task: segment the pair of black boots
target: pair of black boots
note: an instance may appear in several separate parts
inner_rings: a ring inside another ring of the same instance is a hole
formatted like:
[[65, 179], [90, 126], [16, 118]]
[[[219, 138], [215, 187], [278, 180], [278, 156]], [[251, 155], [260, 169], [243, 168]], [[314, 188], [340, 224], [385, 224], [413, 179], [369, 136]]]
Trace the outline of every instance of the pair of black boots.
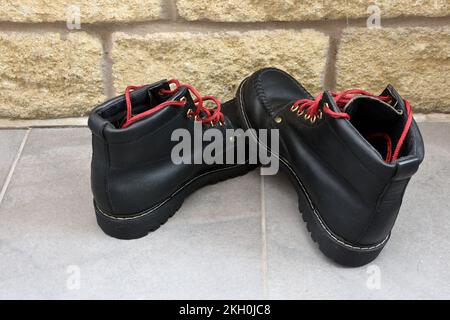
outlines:
[[[122, 239], [136, 239], [154, 231], [179, 209], [184, 199], [194, 191], [206, 185], [245, 174], [260, 164], [261, 154], [270, 155], [289, 176], [298, 194], [300, 210], [309, 230], [323, 253], [340, 264], [351, 266], [361, 266], [375, 259], [387, 242], [398, 213], [406, 187], [411, 177], [417, 170], [424, 157], [424, 146], [418, 127], [413, 119], [410, 105], [390, 85], [378, 97], [359, 89], [337, 93], [326, 91], [314, 99], [291, 75], [274, 68], [266, 68], [258, 71], [242, 82], [234, 99], [222, 104], [213, 96], [202, 97], [193, 87], [174, 80], [136, 87], [128, 87], [124, 95], [115, 98], [95, 108], [89, 119], [89, 126], [93, 133], [92, 186], [97, 221], [104, 232], [111, 236]], [[275, 130], [279, 139], [273, 141], [260, 135]], [[180, 152], [180, 137], [185, 137], [185, 148]], [[208, 152], [215, 161], [205, 161], [202, 157]], [[215, 140], [215, 149], [207, 142]], [[237, 142], [245, 140], [244, 148]], [[207, 105], [208, 101], [214, 103], [213, 107]], [[200, 133], [203, 139], [196, 137]]]

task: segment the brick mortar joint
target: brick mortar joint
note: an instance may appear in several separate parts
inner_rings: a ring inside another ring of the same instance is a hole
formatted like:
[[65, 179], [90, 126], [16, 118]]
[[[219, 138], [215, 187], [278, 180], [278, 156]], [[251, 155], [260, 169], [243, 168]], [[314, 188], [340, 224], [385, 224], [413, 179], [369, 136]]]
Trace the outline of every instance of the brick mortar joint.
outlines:
[[[80, 23], [82, 27], [80, 31], [92, 32], [100, 29], [111, 29], [115, 32], [123, 30], [133, 30], [133, 28], [151, 27], [156, 25], [167, 26], [176, 25], [180, 27], [209, 27], [214, 30], [218, 28], [225, 31], [240, 28], [244, 30], [267, 30], [267, 27], [271, 28], [290, 29], [315, 29], [322, 30], [331, 29], [337, 26], [342, 28], [357, 27], [362, 27], [367, 18], [334, 19], [287, 21], [236, 21], [230, 22], [202, 20], [191, 21], [183, 19], [171, 5], [167, 5], [167, 9], [172, 12], [168, 17], [156, 20], [148, 21], [106, 22]], [[33, 28], [39, 29], [35, 33], [56, 32], [74, 32], [67, 29], [64, 22], [22, 22], [0, 21], [0, 32], [6, 31], [17, 32], [34, 32]], [[385, 18], [381, 20], [382, 26], [389, 28], [416, 26], [444, 27], [449, 26], [448, 19], [450, 15], [440, 17], [413, 16], [405, 17], [397, 17]]]

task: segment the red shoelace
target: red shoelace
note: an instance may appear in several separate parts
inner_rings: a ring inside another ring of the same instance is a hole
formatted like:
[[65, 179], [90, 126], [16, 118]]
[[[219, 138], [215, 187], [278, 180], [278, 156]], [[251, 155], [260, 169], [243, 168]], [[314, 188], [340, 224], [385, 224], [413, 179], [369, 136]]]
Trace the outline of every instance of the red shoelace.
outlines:
[[[181, 84], [177, 79], [173, 79], [168, 82], [169, 86], [173, 84], [176, 88], [172, 89], [161, 89], [160, 93], [164, 95], [174, 94], [178, 92], [181, 87], [187, 88], [194, 96], [194, 103], [196, 107], [194, 110], [189, 109], [187, 116], [194, 118], [197, 121], [207, 124], [215, 125], [218, 123], [223, 124], [224, 120], [224, 116], [221, 111], [221, 103], [215, 96], [203, 96], [192, 86], [188, 84]], [[142, 88], [143, 86], [128, 86], [125, 91], [125, 96], [127, 112], [126, 120], [122, 126], [122, 128], [126, 128], [139, 120], [149, 116], [162, 109], [170, 106], [179, 107], [184, 107], [187, 103], [186, 99], [181, 99], [180, 101], [174, 100], [168, 100], [146, 111], [136, 115], [132, 115], [132, 107], [130, 93], [135, 90]], [[204, 105], [205, 101], [211, 101], [215, 104], [215, 108], [209, 108]]]
[[[319, 107], [324, 94], [319, 94], [314, 100], [306, 99], [297, 100], [292, 107], [292, 110], [298, 112], [298, 114], [304, 113], [311, 118], [320, 117], [322, 111], [330, 116], [337, 119], [342, 118], [350, 120], [350, 115], [345, 112], [336, 112], [332, 110], [325, 104], [320, 112]], [[403, 99], [407, 113], [407, 120], [403, 130], [399, 138], [394, 151], [392, 151], [392, 139], [387, 133], [375, 133], [368, 137], [368, 139], [377, 138], [382, 138], [386, 140], [387, 145], [387, 149], [385, 161], [388, 162], [392, 162], [398, 159], [400, 152], [405, 140], [412, 122], [413, 117], [411, 107], [409, 101]], [[331, 92], [330, 93], [339, 108], [345, 107], [349, 101], [357, 95], [371, 96], [387, 103], [391, 102], [392, 98], [387, 96], [377, 96], [364, 90], [356, 89], [351, 89], [339, 93]]]

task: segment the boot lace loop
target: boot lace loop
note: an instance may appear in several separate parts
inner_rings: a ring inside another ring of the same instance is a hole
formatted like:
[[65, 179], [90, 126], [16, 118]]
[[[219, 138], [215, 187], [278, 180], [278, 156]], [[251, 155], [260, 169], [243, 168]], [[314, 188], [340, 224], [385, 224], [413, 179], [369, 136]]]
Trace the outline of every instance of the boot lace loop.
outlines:
[[[177, 79], [173, 79], [167, 82], [169, 85], [175, 85], [175, 89], [161, 89], [160, 94], [164, 95], [175, 94], [183, 87], [187, 88], [195, 98], [194, 99], [195, 110], [189, 109], [187, 113], [187, 117], [192, 117], [196, 121], [206, 124], [216, 125], [217, 124], [223, 125], [224, 121], [224, 116], [221, 110], [221, 103], [215, 96], [202, 96], [195, 87], [188, 84], [181, 84]], [[128, 86], [125, 91], [126, 109], [127, 109], [126, 120], [122, 126], [122, 128], [126, 128], [141, 119], [149, 116], [164, 108], [171, 106], [176, 107], [184, 107], [188, 101], [184, 97], [178, 101], [179, 100], [168, 100], [146, 111], [136, 115], [132, 115], [132, 104], [130, 95], [132, 91], [145, 87], [143, 84], [139, 86]], [[206, 101], [211, 101], [215, 104], [215, 108], [208, 108], [205, 104]]]

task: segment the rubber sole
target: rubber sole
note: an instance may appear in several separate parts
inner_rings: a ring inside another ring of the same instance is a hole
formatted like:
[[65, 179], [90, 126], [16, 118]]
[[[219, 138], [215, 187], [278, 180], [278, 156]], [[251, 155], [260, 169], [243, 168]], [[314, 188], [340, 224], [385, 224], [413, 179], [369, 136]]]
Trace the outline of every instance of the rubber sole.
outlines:
[[[389, 238], [388, 235], [381, 243], [369, 246], [364, 246], [352, 244], [346, 241], [334, 234], [321, 217], [310, 197], [306, 188], [287, 160], [278, 155], [273, 154], [280, 159], [280, 169], [288, 175], [298, 195], [299, 209], [303, 219], [306, 223], [307, 229], [310, 233], [312, 238], [318, 245], [320, 250], [330, 259], [341, 265], [351, 267], [359, 267], [368, 264], [376, 258], [382, 250]], [[242, 123], [245, 129], [253, 128], [244, 108], [242, 97], [242, 87], [246, 80], [244, 80], [239, 87], [237, 92], [236, 99]], [[257, 136], [253, 136], [260, 147], [267, 149], [265, 145], [260, 143]]]
[[141, 238], [156, 230], [178, 211], [186, 198], [195, 191], [205, 186], [246, 174], [257, 167], [256, 165], [243, 164], [221, 168], [203, 174], [196, 177], [185, 184], [163, 201], [149, 209], [139, 214], [128, 217], [116, 217], [104, 212], [94, 203], [97, 222], [101, 229], [109, 236], [119, 239], [128, 240]]

